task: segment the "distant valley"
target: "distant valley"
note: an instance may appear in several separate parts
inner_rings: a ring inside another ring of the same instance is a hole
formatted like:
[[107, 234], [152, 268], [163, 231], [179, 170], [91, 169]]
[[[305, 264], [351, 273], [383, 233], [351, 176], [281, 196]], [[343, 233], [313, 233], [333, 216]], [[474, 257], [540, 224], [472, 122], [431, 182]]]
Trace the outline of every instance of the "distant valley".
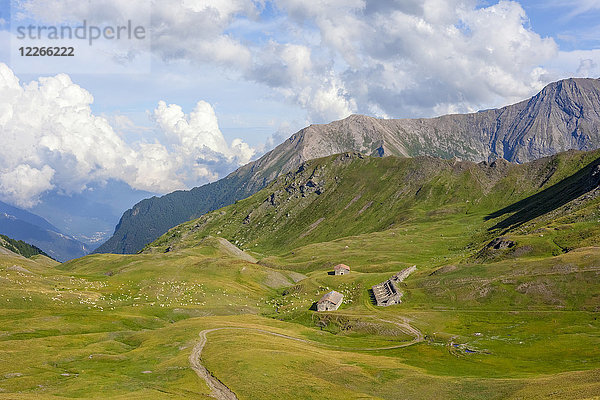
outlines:
[[0, 201], [0, 233], [37, 245], [57, 260], [66, 261], [86, 255], [108, 239], [112, 233], [121, 213], [142, 198], [148, 197], [152, 193], [130, 189], [124, 182], [109, 181], [104, 184], [92, 186], [80, 194], [74, 193], [69, 195], [52, 191], [43, 195], [37, 204], [26, 210]]

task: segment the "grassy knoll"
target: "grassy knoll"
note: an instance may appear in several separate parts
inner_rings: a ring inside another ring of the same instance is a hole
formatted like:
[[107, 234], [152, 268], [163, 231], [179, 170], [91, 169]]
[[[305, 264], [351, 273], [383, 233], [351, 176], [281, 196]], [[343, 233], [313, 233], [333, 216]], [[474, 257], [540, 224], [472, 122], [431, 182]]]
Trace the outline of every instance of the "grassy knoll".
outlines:
[[[333, 351], [303, 344], [251, 333], [222, 331], [214, 333], [205, 353], [206, 365], [218, 376], [222, 377], [241, 398], [275, 399], [280, 398], [325, 398], [330, 399], [349, 398], [425, 399], [429, 398], [496, 399], [511, 397], [522, 391], [541, 395], [551, 392], [546, 385], [551, 381], [555, 389], [564, 390], [565, 398], [578, 398], [581, 393], [598, 394], [598, 373], [594, 371], [553, 376], [541, 376], [516, 379], [512, 378], [490, 377], [490, 366], [476, 359], [451, 355], [444, 347], [423, 344], [403, 349], [375, 353], [363, 352]], [[428, 360], [427, 368], [412, 365], [415, 359]], [[578, 382], [576, 389], [569, 383], [576, 378]]]
[[[202, 324], [186, 325], [185, 321], [198, 316], [227, 315], [258, 312], [266, 306], [266, 298], [275, 292], [273, 288], [291, 284], [293, 280], [280, 272], [225, 257], [212, 248], [204, 248], [197, 253], [191, 252], [165, 257], [148, 256], [143, 257], [95, 255], [55, 269], [20, 257], [1, 256], [0, 266], [0, 397], [4, 393], [76, 397], [129, 396], [143, 398], [160, 396], [206, 394], [208, 390], [189, 368], [186, 350], [191, 348]], [[172, 269], [165, 274], [165, 265]], [[24, 269], [14, 269], [15, 264]]]

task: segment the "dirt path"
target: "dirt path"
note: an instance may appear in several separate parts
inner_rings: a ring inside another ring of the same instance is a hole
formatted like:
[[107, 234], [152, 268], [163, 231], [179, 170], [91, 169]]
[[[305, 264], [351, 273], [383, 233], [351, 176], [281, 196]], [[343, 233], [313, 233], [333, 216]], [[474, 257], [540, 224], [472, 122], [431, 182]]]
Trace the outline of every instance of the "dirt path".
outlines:
[[201, 362], [201, 354], [203, 349], [207, 342], [207, 334], [213, 332], [221, 330], [248, 330], [273, 336], [317, 346], [332, 349], [348, 351], [373, 351], [395, 349], [410, 346], [423, 341], [423, 334], [404, 320], [402, 322], [379, 319], [379, 321], [393, 324], [397, 326], [404, 332], [415, 337], [412, 341], [398, 345], [372, 348], [349, 348], [315, 342], [257, 328], [235, 327], [226, 327], [207, 329], [199, 332], [200, 340], [194, 347], [189, 357], [189, 361], [192, 368], [200, 378], [204, 380], [212, 391], [212, 397], [221, 400], [237, 400], [235, 393], [208, 371]]
[[405, 347], [424, 341], [424, 335], [416, 328], [410, 325], [408, 321], [405, 319], [401, 322], [379, 319], [379, 321], [390, 323], [394, 324], [400, 328], [400, 330], [409, 335], [411, 335], [415, 338], [411, 341], [400, 346]]
[[191, 366], [198, 376], [204, 380], [212, 391], [212, 396], [217, 399], [222, 400], [237, 400], [237, 396], [225, 385], [210, 373], [201, 363], [201, 353], [207, 341], [206, 333], [215, 331], [226, 328], [217, 328], [200, 331], [200, 341], [195, 345], [189, 358]]

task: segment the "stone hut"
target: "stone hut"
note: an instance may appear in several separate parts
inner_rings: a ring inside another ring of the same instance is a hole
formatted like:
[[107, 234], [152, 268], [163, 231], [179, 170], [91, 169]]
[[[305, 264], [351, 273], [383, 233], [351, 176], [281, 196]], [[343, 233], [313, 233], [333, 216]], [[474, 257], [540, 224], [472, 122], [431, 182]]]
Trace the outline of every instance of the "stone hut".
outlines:
[[350, 267], [344, 264], [339, 264], [334, 267], [334, 274], [337, 275], [344, 275], [349, 273], [350, 271]]
[[338, 309], [342, 303], [343, 299], [343, 295], [336, 291], [330, 291], [323, 296], [317, 303], [317, 311], [333, 311]]

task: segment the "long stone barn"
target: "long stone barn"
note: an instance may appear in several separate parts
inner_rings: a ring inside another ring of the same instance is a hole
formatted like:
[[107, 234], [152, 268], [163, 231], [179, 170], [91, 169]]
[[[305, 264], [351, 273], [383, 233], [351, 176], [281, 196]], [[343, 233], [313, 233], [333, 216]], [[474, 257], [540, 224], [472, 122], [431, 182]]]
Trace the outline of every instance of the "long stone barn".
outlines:
[[399, 291], [393, 280], [391, 279], [379, 284], [372, 287], [373, 293], [375, 297], [377, 307], [378, 306], [389, 306], [395, 304], [400, 304], [402, 295]]
[[397, 283], [401, 283], [405, 279], [413, 272], [417, 269], [415, 265], [394, 275], [389, 279], [372, 287], [373, 294], [374, 294], [377, 306], [388, 306], [401, 303], [401, 298], [404, 294], [398, 290]]
[[334, 311], [338, 309], [342, 303], [343, 299], [343, 295], [336, 291], [330, 291], [323, 296], [317, 303], [317, 311]]

